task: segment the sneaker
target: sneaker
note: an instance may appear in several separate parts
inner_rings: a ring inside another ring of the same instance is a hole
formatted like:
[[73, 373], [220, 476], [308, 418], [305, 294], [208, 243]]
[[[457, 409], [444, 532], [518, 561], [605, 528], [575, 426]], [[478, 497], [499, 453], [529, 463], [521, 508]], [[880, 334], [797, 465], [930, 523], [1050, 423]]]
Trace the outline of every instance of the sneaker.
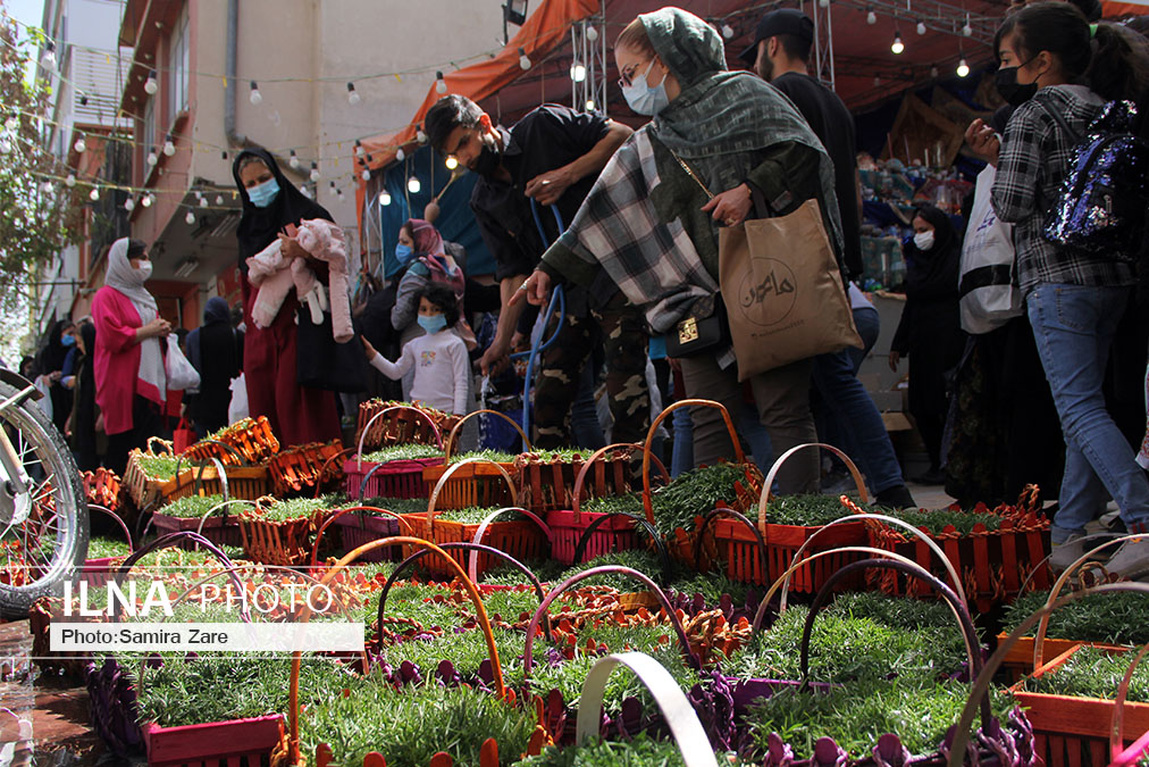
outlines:
[[1056, 573], [1061, 573], [1087, 552], [1091, 547], [1087, 548], [1087, 543], [1083, 534], [1071, 534], [1066, 541], [1060, 543], [1052, 542], [1052, 552], [1049, 558], [1050, 568]]
[[1149, 572], [1149, 537], [1126, 540], [1107, 563], [1106, 568], [1110, 573], [1119, 575], [1127, 578], [1134, 578], [1145, 573]]

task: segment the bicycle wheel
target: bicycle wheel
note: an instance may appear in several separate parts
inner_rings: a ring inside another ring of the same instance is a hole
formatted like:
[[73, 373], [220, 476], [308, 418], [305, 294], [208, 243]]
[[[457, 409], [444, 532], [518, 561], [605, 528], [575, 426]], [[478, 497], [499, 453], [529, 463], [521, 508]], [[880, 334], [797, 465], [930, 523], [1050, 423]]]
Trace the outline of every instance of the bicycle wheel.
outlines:
[[[75, 579], [86, 557], [89, 537], [89, 518], [80, 475], [71, 452], [59, 432], [34, 401], [26, 402], [0, 410], [0, 423], [31, 481], [27, 492], [0, 506], [0, 617], [24, 617], [36, 599], [57, 592], [65, 579]], [[0, 381], [0, 404], [16, 395], [19, 390]], [[0, 483], [8, 480], [0, 463]]]

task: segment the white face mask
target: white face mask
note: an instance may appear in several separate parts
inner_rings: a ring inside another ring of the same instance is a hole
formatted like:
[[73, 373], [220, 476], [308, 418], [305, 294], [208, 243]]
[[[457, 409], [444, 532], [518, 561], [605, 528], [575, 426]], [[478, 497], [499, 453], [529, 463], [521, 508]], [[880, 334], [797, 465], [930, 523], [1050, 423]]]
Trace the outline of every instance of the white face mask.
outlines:
[[913, 238], [914, 243], [919, 250], [923, 251], [927, 251], [931, 249], [935, 242], [935, 232], [933, 231], [917, 232]]
[[151, 260], [140, 261], [138, 267], [135, 268], [135, 272], [139, 280], [139, 283], [142, 284], [148, 280], [152, 274], [153, 266]]
[[655, 116], [670, 103], [666, 90], [666, 75], [660, 84], [652, 87], [647, 84], [647, 79], [653, 67], [653, 58], [644, 73], [633, 78], [630, 85], [621, 87], [623, 94], [630, 108], [638, 114], [649, 116]]

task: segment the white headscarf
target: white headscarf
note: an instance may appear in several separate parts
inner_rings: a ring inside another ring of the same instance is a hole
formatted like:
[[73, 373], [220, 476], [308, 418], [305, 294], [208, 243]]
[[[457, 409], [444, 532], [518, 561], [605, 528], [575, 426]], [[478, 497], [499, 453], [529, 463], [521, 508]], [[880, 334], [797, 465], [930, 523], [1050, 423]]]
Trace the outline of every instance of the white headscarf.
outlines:
[[[128, 257], [129, 238], [121, 238], [114, 242], [109, 253], [105, 284], [126, 296], [137, 310], [142, 327], [158, 317], [158, 310], [156, 300], [143, 286], [147, 278], [143, 270], [133, 268]], [[141, 355], [138, 378], [144, 382], [156, 387], [162, 400], [166, 395], [166, 372], [159, 338], [151, 337], [140, 342]]]

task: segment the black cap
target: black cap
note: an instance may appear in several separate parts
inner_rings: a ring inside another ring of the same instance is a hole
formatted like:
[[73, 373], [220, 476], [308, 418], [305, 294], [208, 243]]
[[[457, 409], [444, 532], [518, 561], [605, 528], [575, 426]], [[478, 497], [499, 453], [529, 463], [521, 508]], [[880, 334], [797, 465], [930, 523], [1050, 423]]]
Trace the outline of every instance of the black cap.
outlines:
[[814, 37], [814, 25], [812, 20], [798, 9], [778, 9], [770, 12], [763, 16], [757, 27], [755, 38], [750, 46], [739, 56], [749, 67], [754, 65], [757, 59], [757, 50], [759, 42], [778, 35], [789, 34], [794, 36], [805, 42], [812, 42]]

